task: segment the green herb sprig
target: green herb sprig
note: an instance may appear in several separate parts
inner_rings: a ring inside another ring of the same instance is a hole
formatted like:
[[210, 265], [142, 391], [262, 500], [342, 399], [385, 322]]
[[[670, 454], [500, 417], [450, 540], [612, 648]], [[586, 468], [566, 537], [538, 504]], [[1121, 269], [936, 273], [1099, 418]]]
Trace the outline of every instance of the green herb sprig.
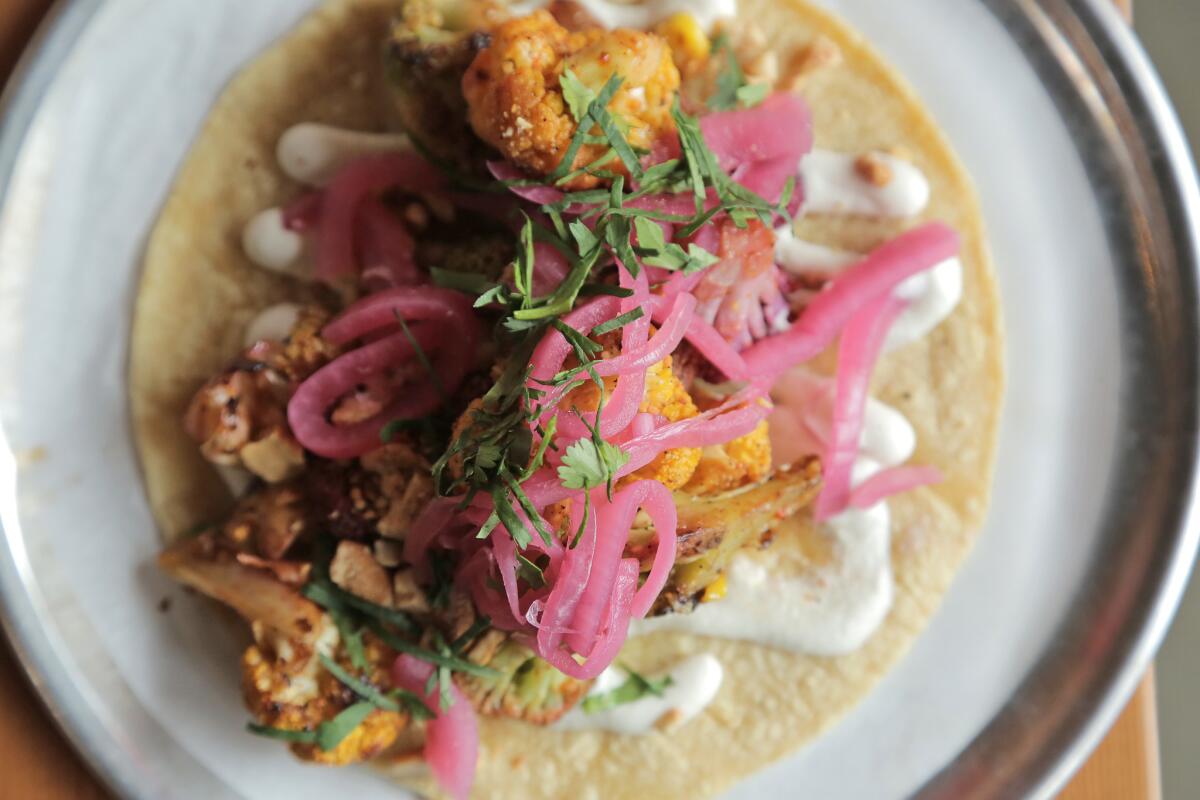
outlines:
[[580, 704], [585, 713], [592, 714], [608, 710], [640, 699], [648, 695], [662, 697], [665, 689], [673, 684], [673, 679], [668, 675], [653, 679], [645, 677], [626, 667], [621, 668], [627, 673], [627, 678], [620, 686], [607, 692], [587, 696]]

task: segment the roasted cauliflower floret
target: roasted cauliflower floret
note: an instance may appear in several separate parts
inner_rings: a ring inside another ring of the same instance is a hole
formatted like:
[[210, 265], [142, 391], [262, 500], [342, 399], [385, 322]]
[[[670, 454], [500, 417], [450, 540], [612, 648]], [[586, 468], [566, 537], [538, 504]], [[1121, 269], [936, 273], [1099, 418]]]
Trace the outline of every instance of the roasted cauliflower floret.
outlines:
[[243, 466], [266, 481], [276, 483], [294, 476], [304, 467], [304, 450], [292, 435], [286, 421], [287, 402], [295, 386], [336, 355], [336, 348], [321, 338], [319, 332], [329, 317], [321, 307], [311, 306], [301, 311], [291, 332], [283, 341], [264, 340], [255, 343], [244, 352], [229, 369], [209, 380], [194, 396], [184, 416], [184, 429], [199, 443], [202, 454], [213, 463], [229, 466]]
[[240, 549], [249, 549], [267, 559], [281, 559], [307, 528], [307, 514], [303, 502], [303, 492], [294, 482], [288, 484], [268, 485], [246, 495], [236, 505], [230, 517], [221, 527], [222, 536]]
[[266, 626], [296, 642], [310, 643], [318, 639], [326, 627], [326, 618], [318, 606], [304, 597], [294, 588], [281, 581], [270, 566], [259, 563], [245, 563], [245, 553], [240, 553], [210, 531], [178, 542], [159, 554], [158, 564], [167, 574], [207, 596], [226, 604], [248, 621]]
[[536, 656], [531, 650], [510, 640], [501, 632], [493, 630], [484, 636], [468, 653], [468, 657], [499, 672], [498, 677], [483, 677], [462, 673], [456, 675], [458, 686], [479, 714], [512, 718], [546, 726], [555, 721], [573, 707], [587, 691], [589, 683], [571, 678]]
[[[668, 357], [647, 369], [645, 395], [639, 410], [665, 418], [669, 423], [696, 416], [699, 412], [690, 395], [671, 367], [672, 357]], [[627, 480], [653, 479], [661, 482], [669, 489], [678, 489], [689, 482], [702, 458], [701, 450], [697, 448], [678, 448], [663, 452], [653, 461], [630, 475]]]
[[[463, 77], [462, 90], [468, 106], [468, 120], [477, 135], [522, 169], [538, 175], [551, 175], [563, 159], [578, 126], [559, 83], [568, 69], [591, 91], [597, 94], [612, 75], [620, 75], [624, 82], [608, 106], [632, 147], [646, 149], [674, 128], [670, 110], [681, 80], [665, 40], [654, 34], [621, 29], [610, 31], [599, 29], [570, 32], [544, 10], [500, 24], [491, 34], [491, 45], [479, 52]], [[594, 162], [608, 151], [606, 145], [588, 144], [581, 147], [570, 167], [572, 171]], [[590, 188], [600, 183], [601, 178], [586, 173], [565, 184], [570, 188]], [[613, 172], [624, 171], [621, 162], [612, 159], [601, 168]]]
[[468, 126], [466, 106], [459, 88], [465, 70], [488, 39], [482, 28], [489, 24], [470, 8], [451, 8], [465, 4], [438, 2], [431, 0], [408, 0], [393, 28], [387, 51], [387, 64], [391, 95], [390, 111], [394, 114], [394, 122], [418, 143], [439, 158], [467, 168], [485, 150]]
[[726, 491], [761, 480], [771, 472], [771, 451], [768, 433], [768, 423], [764, 420], [750, 433], [726, 443], [702, 448], [694, 471], [682, 490], [695, 495], [704, 495]]
[[787, 328], [790, 306], [782, 292], [783, 279], [774, 259], [775, 236], [772, 230], [757, 219], [751, 220], [741, 229], [730, 219], [723, 219], [717, 223], [720, 234], [719, 263], [708, 269], [694, 291], [697, 301], [696, 314], [712, 324], [735, 349], [741, 350], [758, 340]]
[[[322, 666], [312, 652], [285, 641], [273, 643], [265, 641], [247, 648], [242, 657], [243, 694], [248, 709], [259, 723], [268, 727], [300, 731], [313, 731], [359, 699]], [[388, 749], [408, 726], [410, 718], [405, 714], [377, 709], [373, 711], [332, 750], [324, 751], [314, 744], [293, 743], [290, 748], [299, 758], [318, 763], [338, 766], [369, 760]], [[364, 653], [372, 667], [370, 675], [360, 676], [382, 689], [389, 687], [388, 666], [393, 656], [388, 650], [372, 640], [367, 640]], [[323, 649], [330, 649], [330, 642], [322, 642]]]
[[[671, 366], [672, 360], [670, 356], [647, 369], [644, 395], [638, 410], [673, 422], [696, 416], [699, 412], [683, 384], [674, 373]], [[622, 483], [648, 479], [660, 481], [669, 489], [678, 489], [688, 482], [700, 459], [700, 450], [696, 448], [679, 448], [663, 452], [650, 463], [623, 479]], [[582, 411], [595, 411], [600, 399], [599, 386], [589, 381], [574, 389], [560, 404], [560, 411], [567, 412], [573, 408]], [[600, 340], [606, 345], [602, 355], [608, 358], [619, 353], [618, 336], [607, 336]], [[606, 379], [605, 390], [610, 396], [616, 385], [616, 379]]]
[[[821, 470], [819, 460], [813, 457], [776, 472], [764, 480], [731, 491], [697, 496], [684, 491], [675, 492], [675, 499], [678, 515], [676, 561], [666, 587], [654, 605], [655, 613], [689, 611], [704, 593], [720, 579], [735, 554], [744, 549], [760, 546], [783, 520], [798, 513], [814, 499], [820, 486]], [[648, 569], [654, 550], [655, 537], [650, 527], [637, 527], [632, 531], [627, 553], [643, 559], [643, 569]], [[711, 595], [704, 596], [711, 601], [719, 593], [719, 584]]]

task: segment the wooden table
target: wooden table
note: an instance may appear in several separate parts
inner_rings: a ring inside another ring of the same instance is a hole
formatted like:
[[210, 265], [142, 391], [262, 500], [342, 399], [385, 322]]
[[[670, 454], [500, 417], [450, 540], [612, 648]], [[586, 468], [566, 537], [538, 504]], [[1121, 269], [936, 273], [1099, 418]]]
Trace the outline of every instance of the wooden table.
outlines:
[[[89, 772], [47, 716], [8, 649], [0, 645], [0, 764], [3, 768], [3, 796], [39, 800], [89, 800], [107, 798], [108, 794]], [[1062, 795], [1062, 800], [1157, 800], [1161, 798], [1153, 676], [1149, 674], [1115, 726]], [[6, 76], [52, 0], [0, 0], [0, 76]], [[1115, 0], [1128, 13], [1130, 0]]]

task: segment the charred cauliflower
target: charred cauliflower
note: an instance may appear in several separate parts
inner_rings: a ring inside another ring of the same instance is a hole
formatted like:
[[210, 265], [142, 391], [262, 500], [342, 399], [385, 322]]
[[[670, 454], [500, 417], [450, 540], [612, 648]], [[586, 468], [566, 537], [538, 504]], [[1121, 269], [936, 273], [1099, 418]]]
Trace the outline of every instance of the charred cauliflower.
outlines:
[[499, 716], [522, 720], [541, 725], [551, 724], [570, 710], [586, 693], [590, 683], [568, 677], [537, 656], [526, 647], [514, 642], [498, 631], [491, 631], [478, 642], [469, 654], [470, 658], [497, 671], [498, 677], [482, 677], [463, 673], [457, 676], [458, 686], [479, 713], [490, 716]]
[[319, 332], [329, 317], [328, 312], [315, 305], [301, 310], [290, 334], [282, 341], [265, 340], [253, 343], [228, 369], [208, 381], [194, 396], [185, 414], [184, 429], [199, 443], [202, 454], [213, 463], [229, 466], [242, 466], [270, 483], [280, 482], [297, 474], [305, 466], [303, 449], [291, 434], [286, 422], [286, 406], [292, 390], [301, 381], [336, 355], [336, 348], [320, 337]]
[[[260, 637], [260, 643], [251, 646], [243, 653], [242, 664], [243, 693], [247, 707], [260, 725], [290, 731], [313, 731], [359, 700], [352, 691], [320, 666], [314, 652], [286, 640], [270, 641], [270, 637]], [[372, 759], [390, 747], [408, 726], [411, 719], [407, 714], [375, 709], [331, 750], [323, 750], [311, 743], [293, 743], [290, 748], [302, 759], [328, 765], [340, 766]], [[371, 684], [385, 688], [391, 685], [387, 670], [395, 654], [369, 639], [364, 648], [366, 658], [371, 665], [370, 675], [362, 676]], [[317, 649], [333, 652], [337, 642], [336, 629], [329, 626], [330, 635], [317, 644]]]
[[466, 105], [460, 89], [462, 77], [478, 51], [488, 43], [488, 35], [482, 31], [488, 20], [480, 3], [454, 3], [436, 0], [408, 0], [392, 30], [387, 52], [391, 107], [396, 123], [416, 142], [439, 159], [464, 167], [478, 161], [483, 149], [467, 123]]
[[764, 420], [750, 433], [726, 443], [708, 446], [699, 451], [697, 464], [690, 478], [683, 487], [684, 491], [697, 495], [705, 495], [727, 491], [762, 480], [771, 472], [771, 452], [767, 421]]
[[[469, 122], [477, 135], [518, 166], [537, 175], [551, 175], [563, 159], [578, 126], [559, 82], [568, 69], [594, 94], [616, 73], [624, 80], [609, 106], [632, 147], [646, 150], [674, 128], [670, 110], [681, 80], [666, 41], [655, 34], [621, 29], [610, 31], [595, 28], [577, 32], [568, 31], [545, 10], [503, 23], [492, 31], [490, 45], [477, 54], [462, 79], [462, 93], [467, 102]], [[605, 145], [587, 144], [580, 149], [569, 168], [573, 170], [592, 163], [607, 151]], [[600, 177], [584, 174], [566, 184], [567, 188], [582, 189], [598, 185]], [[620, 161], [605, 163], [604, 170], [622, 172]]]
[[[672, 358], [668, 357], [647, 369], [645, 397], [638, 410], [660, 416], [670, 422], [674, 422], [696, 416], [699, 412], [691, 397], [671, 367]], [[678, 448], [663, 452], [647, 465], [629, 476], [628, 480], [652, 479], [660, 481], [669, 489], [678, 489], [689, 482], [702, 458], [701, 450], [697, 448]]]

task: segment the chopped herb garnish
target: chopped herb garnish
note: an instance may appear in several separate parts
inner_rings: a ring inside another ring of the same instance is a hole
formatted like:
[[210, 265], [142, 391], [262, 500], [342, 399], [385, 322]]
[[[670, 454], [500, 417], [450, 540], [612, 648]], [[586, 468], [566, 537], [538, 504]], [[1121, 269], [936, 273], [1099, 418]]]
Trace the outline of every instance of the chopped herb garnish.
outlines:
[[668, 675], [659, 678], [649, 679], [627, 668], [623, 668], [627, 673], [627, 679], [618, 687], [607, 692], [586, 697], [582, 702], [581, 706], [584, 712], [589, 714], [603, 711], [638, 700], [647, 695], [661, 697], [665, 689], [673, 684], [672, 678]]
[[370, 628], [388, 647], [399, 652], [406, 653], [429, 663], [446, 667], [453, 671], [462, 672], [482, 677], [495, 677], [500, 674], [495, 670], [469, 661], [449, 651], [442, 653], [409, 642], [376, 623], [368, 623]]
[[592, 102], [596, 99], [595, 93], [581, 82], [568, 67], [559, 79], [564, 98], [574, 119], [578, 123], [582, 123]]
[[640, 306], [630, 311], [622, 314], [606, 322], [599, 324], [592, 329], [592, 335], [596, 336], [600, 336], [619, 329], [632, 322], [636, 321], [644, 316], [644, 312]]
[[752, 107], [762, 102], [768, 94], [769, 88], [766, 84], [749, 84], [742, 69], [727, 35], [723, 33], [715, 37], [712, 43], [711, 52], [714, 57], [724, 51], [726, 61], [718, 74], [716, 92], [708, 101], [709, 109], [716, 111], [731, 110], [738, 107]]
[[333, 750], [375, 710], [376, 706], [369, 702], [358, 702], [347, 707], [332, 719], [321, 723], [313, 730], [293, 730], [267, 726], [255, 723], [247, 723], [247, 730], [257, 735], [293, 743], [316, 745], [320, 750], [328, 752]]
[[[317, 739], [317, 732], [313, 730], [297, 730], [280, 728], [253, 723], [247, 723], [247, 730], [260, 736], [294, 743], [315, 744]], [[374, 708], [369, 704], [362, 704], [367, 706], [368, 710]]]
[[357, 695], [380, 709], [397, 712], [401, 710], [399, 703], [372, 685], [352, 675], [334, 660], [324, 654], [319, 654], [319, 660], [323, 667], [333, 675], [340, 682], [352, 690]]
[[646, 264], [674, 271], [682, 271], [688, 275], [719, 262], [719, 258], [694, 243], [689, 243], [687, 250], [675, 243], [665, 241], [662, 229], [655, 221], [639, 216], [634, 221], [638, 236], [638, 245], [636, 249]]
[[391, 712], [406, 712], [417, 719], [430, 719], [433, 715], [420, 697], [406, 690], [398, 688], [385, 692], [351, 674], [335, 661], [323, 654], [319, 654], [320, 664], [341, 683], [349, 688], [369, 706]]
[[356, 611], [365, 616], [393, 626], [407, 633], [414, 633], [419, 630], [406, 613], [378, 605], [345, 591], [338, 587], [326, 578], [314, 575], [301, 589], [301, 594], [327, 610], [335, 610], [343, 613], [352, 610]]
[[351, 615], [336, 609], [330, 609], [329, 613], [338, 630], [341, 641], [344, 646], [353, 666], [358, 669], [365, 669], [369, 668], [362, 637], [362, 626], [358, 624]]
[[400, 313], [395, 313], [396, 318], [406, 339], [413, 348], [415, 356], [430, 378], [443, 402], [448, 398], [440, 376], [433, 366], [431, 361], [418, 341], [413, 335], [404, 317]]
[[517, 572], [518, 576], [535, 589], [543, 588], [546, 584], [546, 581], [543, 569], [523, 555], [519, 553], [517, 555], [518, 567]]
[[433, 267], [429, 271], [434, 285], [477, 296], [499, 287], [497, 283], [477, 273], [464, 272]]

